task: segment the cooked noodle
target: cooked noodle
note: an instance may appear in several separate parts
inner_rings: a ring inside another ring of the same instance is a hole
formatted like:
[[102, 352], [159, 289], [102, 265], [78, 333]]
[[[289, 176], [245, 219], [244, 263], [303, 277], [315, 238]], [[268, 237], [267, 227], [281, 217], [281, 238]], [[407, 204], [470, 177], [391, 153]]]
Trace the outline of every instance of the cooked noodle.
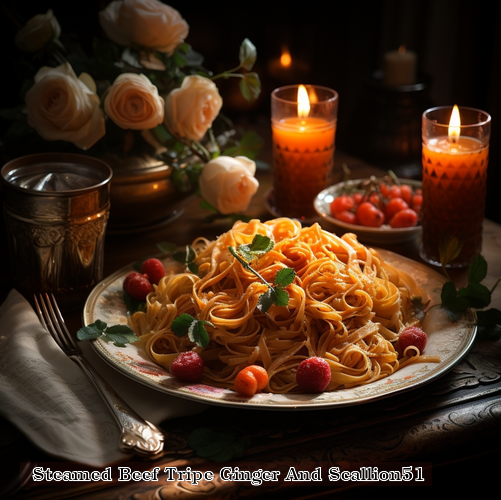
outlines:
[[[282, 218], [262, 223], [256, 219], [248, 223], [237, 222], [232, 229], [212, 242], [199, 237], [192, 245], [197, 253], [198, 275], [184, 271], [164, 278], [148, 297], [146, 311], [136, 313], [130, 318], [131, 326], [142, 339], [147, 353], [154, 361], [166, 367], [183, 351], [194, 349], [202, 356], [205, 366], [203, 382], [215, 386], [232, 388], [235, 377], [242, 368], [251, 364], [260, 364], [268, 371], [269, 382], [265, 392], [284, 393], [297, 390], [295, 372], [300, 362], [309, 357], [318, 356], [326, 359], [331, 369], [331, 381], [327, 390], [346, 388], [369, 383], [390, 375], [407, 364], [418, 361], [421, 354], [412, 348], [403, 357], [394, 347], [399, 333], [411, 319], [407, 310], [410, 297], [422, 293], [408, 275], [387, 264], [377, 252], [360, 244], [354, 234], [346, 234], [341, 238], [325, 231], [317, 224], [303, 229], [298, 221]], [[287, 307], [272, 305], [265, 315], [257, 309], [259, 298], [268, 287], [236, 260], [227, 247], [251, 243], [256, 233], [270, 237], [275, 243], [275, 247], [251, 265], [271, 284], [280, 269], [287, 267], [295, 269], [296, 279], [287, 288], [289, 303]], [[211, 341], [205, 349], [196, 346], [185, 336], [180, 338], [170, 331], [170, 323], [183, 312], [199, 319], [209, 321], [215, 326], [207, 328]]]

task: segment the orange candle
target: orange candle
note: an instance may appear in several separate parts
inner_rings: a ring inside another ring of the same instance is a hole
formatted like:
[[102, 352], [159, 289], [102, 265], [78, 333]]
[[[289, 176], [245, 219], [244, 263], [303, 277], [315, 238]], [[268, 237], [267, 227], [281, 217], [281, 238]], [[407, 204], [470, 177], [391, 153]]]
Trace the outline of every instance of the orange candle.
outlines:
[[[317, 194], [331, 183], [332, 179], [337, 109], [337, 93], [329, 89], [290, 86], [298, 89], [293, 101], [284, 100], [279, 94], [276, 98], [284, 101], [274, 105], [272, 96], [272, 130], [274, 150], [274, 191], [277, 211], [282, 215], [304, 219], [314, 216], [313, 202]], [[295, 117], [291, 116], [291, 101]], [[288, 90], [290, 96], [290, 87], [283, 87]]]
[[479, 124], [480, 111], [463, 108], [463, 115], [476, 123], [467, 123], [462, 125], [459, 110], [455, 107], [444, 135], [444, 129], [431, 114], [437, 110], [428, 110], [423, 116], [423, 147], [422, 151], [423, 167], [423, 245], [421, 253], [422, 257], [429, 262], [440, 263], [439, 246], [440, 240], [445, 233], [456, 237], [463, 245], [461, 252], [450, 267], [466, 267], [481, 250], [482, 223], [484, 216], [490, 128], [490, 118], [488, 114]]

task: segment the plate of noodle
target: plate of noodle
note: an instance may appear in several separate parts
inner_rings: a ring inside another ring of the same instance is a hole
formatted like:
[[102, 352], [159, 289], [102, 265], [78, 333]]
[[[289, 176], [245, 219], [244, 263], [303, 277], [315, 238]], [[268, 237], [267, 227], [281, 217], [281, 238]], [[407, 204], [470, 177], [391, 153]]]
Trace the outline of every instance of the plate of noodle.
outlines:
[[[411, 309], [412, 298], [421, 297], [423, 303], [438, 303], [445, 278], [430, 268], [389, 251], [368, 248], [358, 242], [354, 233], [339, 237], [324, 230], [317, 224], [303, 228], [298, 221], [281, 218], [268, 221], [236, 222], [233, 228], [213, 241], [198, 237], [192, 244], [197, 256], [198, 273], [194, 274], [167, 256], [163, 259], [166, 275], [148, 296], [145, 310], [128, 315], [123, 298], [123, 280], [133, 269], [132, 264], [104, 279], [91, 293], [84, 308], [84, 322], [86, 326], [100, 319], [109, 324], [129, 324], [142, 340], [121, 348], [100, 339], [93, 341], [93, 348], [118, 371], [156, 390], [203, 403], [275, 410], [317, 409], [365, 403], [417, 388], [443, 375], [464, 357], [473, 343], [476, 332], [474, 311], [469, 311], [459, 322], [451, 323], [443, 310], [434, 307], [427, 315], [421, 326], [429, 338], [423, 354], [412, 348], [400, 353], [398, 335], [406, 326], [418, 323]], [[228, 248], [250, 243], [258, 232], [274, 241], [274, 247], [251, 264], [270, 284], [279, 270], [289, 266], [297, 272], [294, 281], [286, 288], [290, 301], [287, 306], [272, 305], [266, 313], [259, 311], [258, 300], [268, 287], [233, 257]], [[295, 377], [297, 367], [302, 360], [315, 356], [325, 358], [331, 369], [331, 381], [326, 391], [318, 394], [304, 394], [299, 391]], [[182, 382], [170, 375], [169, 366], [179, 353], [188, 350], [196, 350], [204, 359], [204, 375], [199, 383]], [[188, 336], [178, 337], [170, 329], [171, 322], [183, 312], [212, 323], [206, 328], [211, 342], [204, 349], [191, 343]], [[267, 387], [250, 398], [241, 396], [232, 389], [236, 374], [249, 364], [259, 364], [267, 370], [269, 379]]]

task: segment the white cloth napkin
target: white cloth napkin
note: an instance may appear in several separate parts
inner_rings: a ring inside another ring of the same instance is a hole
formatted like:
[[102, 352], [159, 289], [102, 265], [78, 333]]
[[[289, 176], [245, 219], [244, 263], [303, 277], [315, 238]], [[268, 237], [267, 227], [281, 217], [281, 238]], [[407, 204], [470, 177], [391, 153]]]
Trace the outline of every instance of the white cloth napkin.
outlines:
[[[100, 467], [122, 460], [131, 459], [131, 455], [124, 454], [118, 447], [119, 435], [117, 424], [95, 388], [81, 369], [62, 352], [49, 334], [41, 325], [31, 306], [16, 290], [12, 290], [0, 308], [0, 414], [12, 423], [45, 453], [58, 458]], [[81, 342], [86, 357], [124, 400], [141, 416], [156, 425], [167, 419], [195, 414], [207, 409], [206, 405], [167, 395], [138, 383], [120, 374], [102, 360], [87, 342]]]

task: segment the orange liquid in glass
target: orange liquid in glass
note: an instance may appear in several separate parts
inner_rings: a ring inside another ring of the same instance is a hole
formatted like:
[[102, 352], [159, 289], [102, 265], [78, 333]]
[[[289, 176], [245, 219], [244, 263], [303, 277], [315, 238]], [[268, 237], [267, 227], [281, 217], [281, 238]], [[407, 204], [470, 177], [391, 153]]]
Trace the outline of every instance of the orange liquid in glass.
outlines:
[[313, 202], [317, 194], [332, 183], [332, 177], [336, 127], [334, 122], [329, 122], [320, 118], [310, 117], [306, 118], [292, 118], [272, 123], [274, 162], [274, 186], [276, 207], [279, 213], [285, 216], [299, 218], [309, 218], [316, 214], [313, 206]]
[[439, 244], [441, 238], [446, 232], [458, 238], [464, 245], [458, 257], [451, 263], [451, 267], [466, 267], [481, 250], [482, 234], [482, 223], [484, 218], [488, 156], [488, 147], [483, 147], [478, 140], [461, 136], [456, 144], [451, 144], [448, 138], [444, 137], [433, 140], [422, 148], [423, 172], [423, 216], [422, 255], [426, 260], [440, 263]]

